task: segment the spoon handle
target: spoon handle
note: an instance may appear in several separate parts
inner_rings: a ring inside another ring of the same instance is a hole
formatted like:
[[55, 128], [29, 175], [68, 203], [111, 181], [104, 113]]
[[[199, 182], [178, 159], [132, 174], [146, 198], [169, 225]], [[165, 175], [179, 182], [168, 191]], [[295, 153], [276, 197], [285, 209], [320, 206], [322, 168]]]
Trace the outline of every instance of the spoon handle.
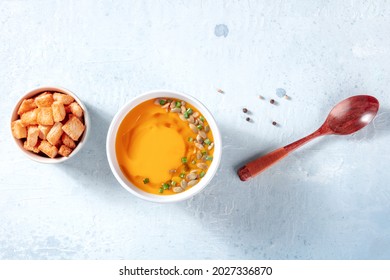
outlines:
[[285, 157], [291, 152], [304, 144], [317, 137], [326, 134], [320, 129], [303, 138], [281, 148], [275, 150], [248, 163], [239, 169], [237, 173], [242, 181], [246, 181], [251, 178], [254, 177], [263, 171], [276, 163]]

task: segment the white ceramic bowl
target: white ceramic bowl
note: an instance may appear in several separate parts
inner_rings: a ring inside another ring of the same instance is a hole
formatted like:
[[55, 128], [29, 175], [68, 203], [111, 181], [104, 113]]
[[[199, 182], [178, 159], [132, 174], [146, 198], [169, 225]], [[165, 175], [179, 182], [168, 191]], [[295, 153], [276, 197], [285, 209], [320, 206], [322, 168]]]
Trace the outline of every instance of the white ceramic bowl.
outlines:
[[72, 92], [66, 89], [60, 87], [48, 86], [43, 86], [29, 91], [23, 96], [20, 98], [13, 111], [11, 119], [11, 122], [18, 119], [19, 117], [17, 113], [19, 107], [24, 99], [31, 98], [41, 93], [48, 91], [53, 92], [57, 92], [67, 94], [73, 97], [78, 104], [80, 105], [84, 112], [84, 118], [85, 130], [83, 134], [76, 147], [68, 157], [64, 157], [52, 158], [41, 156], [32, 152], [28, 151], [23, 148], [23, 141], [18, 139], [14, 138], [11, 131], [11, 136], [19, 148], [26, 156], [35, 161], [42, 163], [60, 163], [65, 161], [75, 156], [81, 149], [84, 145], [88, 137], [90, 130], [90, 120], [88, 112], [86, 107], [76, 95]]
[[[204, 189], [212, 179], [216, 172], [220, 163], [222, 150], [222, 144], [220, 132], [212, 115], [203, 104], [193, 97], [187, 94], [165, 90], [157, 90], [155, 91], [147, 92], [133, 99], [123, 106], [115, 116], [112, 121], [107, 136], [106, 149], [108, 161], [111, 169], [114, 175], [121, 185], [128, 191], [140, 198], [150, 201], [162, 203], [178, 202], [190, 198]], [[126, 177], [121, 170], [118, 164], [115, 149], [116, 137], [119, 126], [127, 114], [136, 106], [145, 101], [158, 98], [159, 97], [164, 97], [180, 99], [191, 104], [205, 117], [208, 122], [214, 138], [214, 149], [213, 160], [205, 176], [193, 187], [183, 192], [171, 195], [158, 195], [145, 192], [132, 184]]]

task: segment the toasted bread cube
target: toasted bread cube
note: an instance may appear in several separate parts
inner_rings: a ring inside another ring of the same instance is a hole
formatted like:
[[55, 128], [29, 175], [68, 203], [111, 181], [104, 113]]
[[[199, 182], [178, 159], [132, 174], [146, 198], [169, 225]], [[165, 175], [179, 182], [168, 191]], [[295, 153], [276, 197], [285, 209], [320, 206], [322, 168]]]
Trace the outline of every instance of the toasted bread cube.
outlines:
[[40, 107], [50, 107], [54, 101], [53, 96], [51, 93], [45, 92], [39, 95], [40, 96], [35, 97], [34, 101], [37, 106]]
[[52, 108], [50, 107], [41, 107], [38, 112], [37, 117], [37, 123], [41, 125], [52, 125], [54, 124]]
[[66, 113], [64, 105], [58, 101], [55, 101], [52, 105], [52, 110], [54, 122], [59, 122], [65, 119]]
[[81, 107], [77, 102], [74, 102], [69, 105], [69, 106], [72, 114], [79, 118], [81, 118], [83, 115], [83, 109]]
[[11, 128], [13, 136], [18, 139], [25, 138], [27, 137], [27, 131], [26, 127], [22, 124], [21, 120], [16, 120], [11, 123]]
[[79, 138], [83, 133], [85, 129], [85, 127], [83, 123], [76, 117], [74, 116], [70, 116], [69, 120], [68, 120], [62, 128], [62, 129], [72, 140], [77, 141]]
[[39, 111], [39, 108], [37, 108], [30, 111], [23, 113], [20, 118], [23, 125], [25, 126], [32, 125], [36, 125], [37, 123], [37, 115]]
[[58, 153], [63, 156], [66, 157], [68, 157], [71, 153], [72, 151], [73, 150], [65, 145], [62, 145], [59, 149]]
[[65, 133], [64, 132], [61, 138], [63, 144], [72, 149], [74, 149], [76, 147], [76, 143]]
[[33, 147], [28, 146], [28, 145], [27, 141], [25, 141], [23, 146], [25, 150], [31, 151], [35, 153], [39, 153], [41, 151], [38, 148], [39, 144], [40, 144], [39, 142]]
[[36, 146], [37, 142], [38, 142], [38, 138], [39, 132], [38, 126], [34, 125], [30, 126], [29, 125], [27, 132], [27, 146], [32, 148], [32, 147]]
[[51, 129], [52, 127], [53, 126], [39, 125], [38, 124], [39, 134], [39, 138], [43, 140], [46, 140], [47, 135]]
[[36, 108], [37, 108], [37, 106], [34, 101], [34, 99], [30, 98], [32, 99], [27, 99], [23, 100], [18, 110], [18, 115], [22, 115], [24, 113], [32, 110]]
[[58, 152], [58, 150], [56, 146], [50, 144], [48, 141], [44, 140], [39, 144], [38, 149], [51, 158], [55, 158]]
[[46, 137], [46, 139], [50, 144], [55, 145], [57, 144], [61, 137], [63, 133], [62, 128], [62, 123], [58, 122], [53, 125], [53, 126], [50, 130]]
[[75, 99], [71, 96], [66, 94], [58, 93], [57, 92], [53, 94], [53, 97], [55, 101], [60, 101], [58, 102], [65, 104], [63, 105], [67, 105], [71, 104], [74, 100]]

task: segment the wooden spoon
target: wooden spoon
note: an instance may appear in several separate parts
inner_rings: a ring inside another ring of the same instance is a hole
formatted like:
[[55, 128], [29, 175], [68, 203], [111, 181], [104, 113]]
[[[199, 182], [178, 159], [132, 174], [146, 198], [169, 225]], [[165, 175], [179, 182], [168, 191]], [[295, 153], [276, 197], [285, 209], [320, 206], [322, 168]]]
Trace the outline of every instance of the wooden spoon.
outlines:
[[237, 173], [241, 180], [245, 181], [257, 175], [280, 160], [285, 157], [291, 152], [311, 140], [320, 136], [332, 134], [345, 135], [353, 133], [361, 129], [371, 122], [376, 115], [379, 108], [379, 103], [377, 99], [368, 95], [358, 95], [347, 98], [336, 105], [330, 112], [327, 118], [321, 127], [311, 134], [299, 140], [288, 145], [273, 151], [248, 163], [239, 169]]

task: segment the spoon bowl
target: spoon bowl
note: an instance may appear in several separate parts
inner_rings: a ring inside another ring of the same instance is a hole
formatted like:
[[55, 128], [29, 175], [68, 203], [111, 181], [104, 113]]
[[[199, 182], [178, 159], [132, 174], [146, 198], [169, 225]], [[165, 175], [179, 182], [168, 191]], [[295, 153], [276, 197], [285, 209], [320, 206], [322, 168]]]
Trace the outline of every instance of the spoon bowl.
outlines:
[[291, 152], [311, 140], [318, 137], [331, 134], [346, 135], [353, 133], [361, 129], [367, 125], [373, 120], [377, 113], [379, 108], [379, 102], [375, 97], [367, 95], [356, 95], [348, 98], [340, 102], [331, 110], [322, 126], [311, 134], [301, 139], [267, 154], [248, 163], [239, 169], [237, 173], [241, 180], [245, 181], [257, 175], [280, 160], [285, 157]]
[[350, 134], [355, 132], [361, 129], [371, 122], [376, 115], [379, 108], [379, 104], [378, 100], [374, 97], [366, 95], [360, 95], [356, 96], [353, 96], [346, 99], [337, 104], [330, 112], [324, 124], [333, 134], [344, 135]]

